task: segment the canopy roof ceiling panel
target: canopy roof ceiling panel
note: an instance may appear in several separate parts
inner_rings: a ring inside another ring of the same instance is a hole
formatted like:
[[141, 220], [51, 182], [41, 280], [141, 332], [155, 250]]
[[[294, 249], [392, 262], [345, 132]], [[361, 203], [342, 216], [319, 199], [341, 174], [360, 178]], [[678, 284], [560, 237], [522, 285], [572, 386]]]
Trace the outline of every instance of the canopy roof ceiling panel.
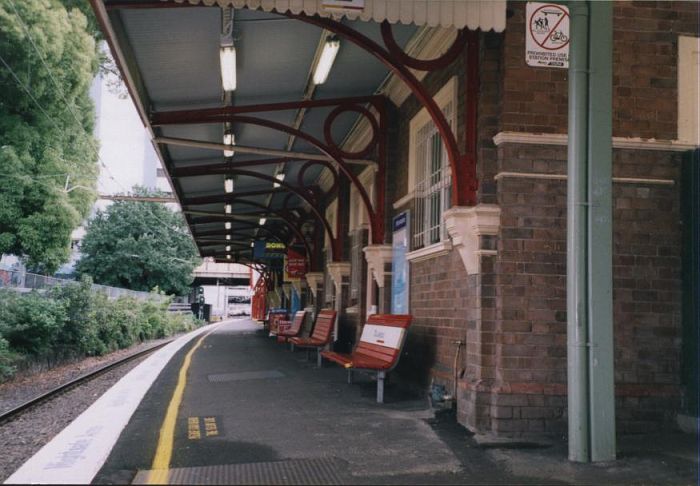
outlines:
[[205, 8], [189, 8], [184, 16], [181, 9], [140, 9], [120, 11], [121, 20], [137, 64], [152, 107], [158, 110], [167, 108], [219, 106], [221, 102], [221, 82], [219, 76], [202, 76], [208, 73], [217, 73], [219, 69], [219, 53], [221, 15], [219, 9]]
[[[222, 144], [225, 126], [223, 122], [151, 125], [153, 113], [182, 110], [197, 117], [197, 110], [230, 105], [234, 107], [284, 102], [299, 102], [310, 97], [314, 100], [373, 95], [387, 78], [388, 68], [351, 42], [341, 39], [341, 47], [326, 82], [309, 91], [307, 85], [319, 44], [327, 34], [318, 27], [280, 14], [289, 9], [297, 13], [302, 2], [306, 13], [316, 13], [319, 1], [271, 0], [261, 2], [237, 0], [218, 4], [237, 7], [233, 14], [233, 36], [236, 49], [237, 88], [225, 97], [221, 82], [219, 54], [224, 10], [212, 7], [162, 8], [149, 1], [150, 8], [105, 8], [109, 40], [117, 49], [116, 58], [125, 73], [144, 119], [154, 136]], [[290, 151], [321, 155], [319, 149], [298, 136], [290, 147], [288, 133], [233, 120], [231, 127], [238, 146], [260, 149], [256, 154], [236, 151], [233, 158], [224, 158], [223, 150], [162, 143], [157, 144], [165, 168], [173, 179], [176, 194], [185, 210], [216, 213], [210, 216], [186, 212], [187, 221], [203, 255], [219, 247], [206, 240], [211, 233], [223, 237], [226, 218], [224, 211], [224, 165], [263, 160], [274, 162], [235, 168], [234, 194], [267, 190], [268, 194], [255, 194], [234, 199], [232, 215], [232, 245], [249, 247], [252, 237], [276, 238], [275, 234], [294, 235], [294, 230], [273, 214], [282, 209], [304, 208], [303, 213], [309, 214], [308, 203], [298, 196], [289, 197], [290, 192], [284, 186], [273, 191], [272, 177], [283, 167], [285, 184], [299, 187], [298, 175], [306, 160], [283, 162], [280, 158], [264, 151]], [[304, 132], [324, 142], [324, 123], [333, 107], [307, 108], [300, 120], [298, 109], [248, 113], [241, 116], [259, 118], [292, 127], [299, 119]], [[389, 2], [382, 6], [380, 0], [366, 0], [366, 11], [358, 19], [392, 19], [394, 3], [413, 10], [411, 21], [393, 26], [393, 34], [399, 47], [404, 48], [418, 31], [420, 2]], [[339, 144], [347, 137], [359, 116], [354, 112], [346, 112], [335, 119], [332, 128], [333, 140]], [[380, 24], [353, 19], [356, 15], [341, 21], [381, 45]], [[317, 164], [304, 171], [303, 186], [310, 187], [318, 181], [324, 166]], [[193, 168], [202, 165], [220, 167], [210, 173], [178, 173], [183, 168]], [[476, 1], [483, 12], [495, 12], [506, 2], [493, 2], [493, 8]], [[256, 228], [260, 213], [269, 212], [265, 228]], [[193, 199], [207, 196], [216, 199], [199, 199], [205, 204], [192, 204]], [[109, 0], [93, 0], [97, 5], [109, 4]], [[240, 172], [259, 174], [264, 177], [251, 177]], [[242, 222], [236, 213], [248, 213]], [[364, 165], [353, 165], [356, 174]], [[386, 10], [383, 18], [377, 17], [382, 8]]]

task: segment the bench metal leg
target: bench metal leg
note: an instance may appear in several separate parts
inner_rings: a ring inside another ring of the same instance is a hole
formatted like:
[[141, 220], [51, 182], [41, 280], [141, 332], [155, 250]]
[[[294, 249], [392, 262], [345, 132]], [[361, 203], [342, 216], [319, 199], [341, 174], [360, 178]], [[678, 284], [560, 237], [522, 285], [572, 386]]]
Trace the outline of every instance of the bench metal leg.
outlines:
[[310, 350], [308, 347], [306, 350], [306, 360], [308, 361], [310, 358]]
[[320, 368], [322, 367], [322, 363], [321, 348], [316, 348], [317, 352], [317, 367]]
[[383, 371], [379, 371], [377, 374], [377, 403], [383, 403], [384, 393], [384, 382], [386, 375], [387, 374]]
[[293, 353], [294, 351], [294, 343], [290, 343], [290, 348]]
[[348, 369], [348, 375], [347, 380], [348, 384], [352, 384], [353, 382], [353, 371], [350, 369]]

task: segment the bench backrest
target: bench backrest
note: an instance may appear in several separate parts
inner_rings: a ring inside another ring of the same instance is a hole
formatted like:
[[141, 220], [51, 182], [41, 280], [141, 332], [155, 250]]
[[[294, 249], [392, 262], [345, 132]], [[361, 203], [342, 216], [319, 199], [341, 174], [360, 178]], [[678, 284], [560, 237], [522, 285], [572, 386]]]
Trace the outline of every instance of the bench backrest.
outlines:
[[320, 340], [325, 343], [329, 342], [337, 314], [336, 310], [328, 309], [322, 309], [317, 316], [311, 338]]
[[288, 333], [292, 334], [297, 335], [299, 334], [303, 325], [306, 313], [305, 309], [296, 312], [290, 328]]
[[393, 367], [397, 362], [401, 352], [412, 317], [411, 315], [398, 315], [376, 314], [368, 317], [367, 321], [363, 329], [360, 341], [352, 353], [363, 355], [389, 363]]

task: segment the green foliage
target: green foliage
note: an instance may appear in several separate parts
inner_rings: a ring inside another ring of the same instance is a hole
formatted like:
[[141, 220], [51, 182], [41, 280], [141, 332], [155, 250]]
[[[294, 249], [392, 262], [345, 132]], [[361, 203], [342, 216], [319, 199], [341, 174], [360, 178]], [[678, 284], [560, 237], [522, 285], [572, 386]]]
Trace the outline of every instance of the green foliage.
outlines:
[[[87, 215], [94, 201], [97, 176], [97, 144], [93, 137], [94, 110], [89, 95], [89, 87], [98, 67], [97, 46], [85, 16], [77, 7], [66, 10], [58, 0], [7, 0], [0, 3], [0, 55], [7, 65], [0, 64], [0, 152], [0, 253], [12, 253], [24, 256], [31, 268], [52, 274], [69, 256], [70, 233]], [[66, 190], [67, 176], [71, 187], [81, 186], [73, 190]]]
[[57, 361], [69, 357], [100, 355], [147, 340], [161, 338], [194, 329], [196, 322], [192, 316], [167, 313], [168, 302], [142, 301], [127, 296], [110, 301], [104, 293], [91, 291], [89, 279], [83, 279], [80, 283], [54, 289], [43, 294], [36, 292], [21, 294], [11, 290], [0, 290], [0, 380], [11, 376], [19, 363], [38, 360]]
[[182, 216], [171, 211], [159, 203], [120, 201], [108, 207], [106, 211], [97, 213], [87, 226], [81, 249], [82, 257], [77, 266], [78, 273], [90, 275], [97, 283], [143, 291], [148, 291], [156, 287], [170, 294], [182, 295], [188, 292], [193, 270], [198, 263], [197, 253], [191, 237], [187, 232]]
[[60, 303], [52, 299], [45, 298], [38, 293], [34, 291], [25, 295], [19, 295], [7, 289], [0, 296], [0, 336], [7, 340], [12, 350], [22, 354], [45, 357], [52, 353], [52, 344], [56, 342], [58, 336], [66, 320], [64, 308]]

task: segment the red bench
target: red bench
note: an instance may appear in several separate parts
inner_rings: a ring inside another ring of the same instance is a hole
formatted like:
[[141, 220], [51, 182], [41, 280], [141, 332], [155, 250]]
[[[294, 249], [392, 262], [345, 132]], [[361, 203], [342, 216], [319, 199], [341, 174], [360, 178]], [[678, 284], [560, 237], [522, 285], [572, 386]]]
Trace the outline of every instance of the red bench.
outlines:
[[383, 403], [384, 381], [387, 372], [391, 371], [398, 363], [412, 315], [371, 315], [364, 326], [360, 340], [352, 352], [348, 354], [328, 351], [321, 352], [321, 356], [342, 366], [348, 370], [348, 383], [352, 383], [352, 370], [373, 371], [377, 372], [377, 403]]
[[299, 335], [302, 329], [306, 313], [305, 309], [296, 312], [292, 321], [279, 321], [277, 332], [277, 342], [288, 342], [289, 338], [294, 337]]
[[315, 348], [317, 352], [317, 366], [321, 368], [321, 349], [325, 347], [330, 343], [335, 321], [337, 314], [336, 310], [328, 309], [323, 309], [318, 314], [316, 318], [312, 334], [308, 337], [302, 337], [298, 336], [289, 338], [289, 342], [294, 346], [302, 348]]

